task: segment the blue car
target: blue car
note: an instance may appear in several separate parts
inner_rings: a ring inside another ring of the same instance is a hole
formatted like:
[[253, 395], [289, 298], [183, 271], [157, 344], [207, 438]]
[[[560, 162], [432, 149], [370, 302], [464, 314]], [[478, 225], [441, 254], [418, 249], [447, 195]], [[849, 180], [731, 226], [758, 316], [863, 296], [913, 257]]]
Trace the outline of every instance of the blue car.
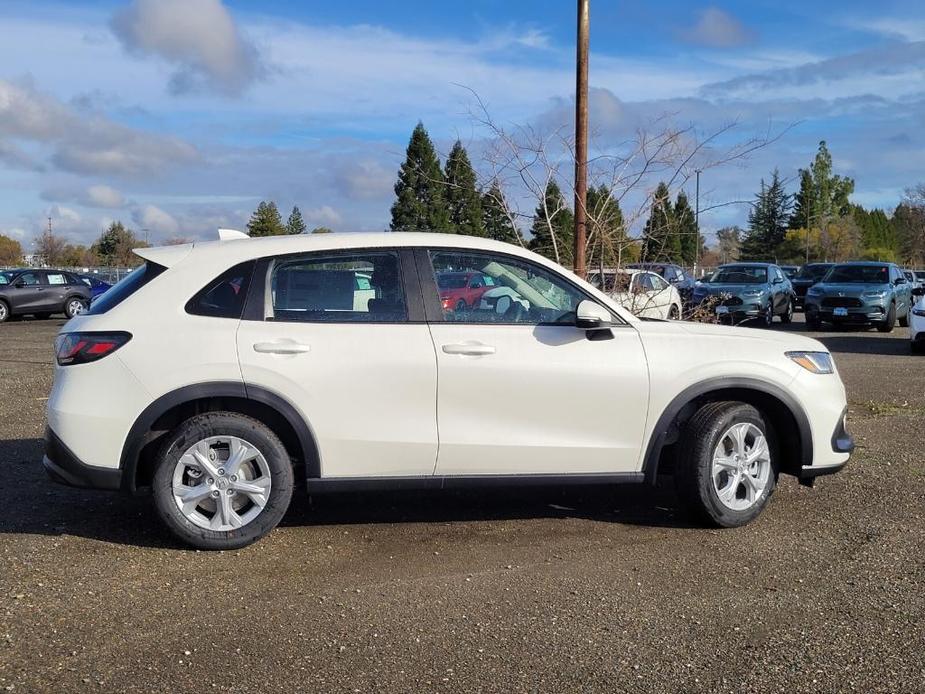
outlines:
[[716, 297], [715, 311], [718, 318], [735, 322], [759, 317], [766, 325], [770, 325], [776, 315], [785, 323], [791, 322], [794, 309], [794, 291], [791, 283], [779, 266], [769, 263], [742, 263], [723, 264], [711, 275], [697, 282], [694, 287], [693, 300], [695, 305], [703, 304], [709, 297]]
[[859, 261], [834, 265], [820, 282], [814, 285], [807, 291], [805, 305], [807, 326], [814, 331], [820, 329], [822, 323], [839, 324], [872, 325], [882, 332], [891, 332], [897, 320], [902, 328], [908, 325], [912, 303], [912, 287], [899, 267], [892, 263]]
[[91, 289], [91, 301], [107, 291], [113, 285], [92, 275], [79, 275], [79, 279]]

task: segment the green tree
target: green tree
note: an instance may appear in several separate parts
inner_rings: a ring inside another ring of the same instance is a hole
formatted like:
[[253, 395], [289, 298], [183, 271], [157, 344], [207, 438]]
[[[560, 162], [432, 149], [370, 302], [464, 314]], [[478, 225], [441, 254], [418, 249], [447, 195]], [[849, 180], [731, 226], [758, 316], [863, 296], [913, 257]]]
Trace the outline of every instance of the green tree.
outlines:
[[495, 240], [514, 244], [523, 245], [523, 237], [521, 233], [512, 222], [512, 218], [503, 193], [497, 181], [493, 181], [488, 191], [483, 194], [481, 205], [484, 231], [487, 237]]
[[850, 210], [849, 196], [854, 192], [854, 179], [833, 174], [833, 161], [825, 141], [820, 141], [815, 159], [808, 169], [800, 169], [800, 188], [795, 197], [793, 212], [789, 224], [790, 228], [823, 229], [833, 220], [849, 214]]
[[649, 217], [646, 222], [643, 233], [642, 259], [647, 262], [681, 262], [681, 248], [680, 237], [677, 231], [677, 224], [668, 186], [662, 181], [657, 187], [654, 193]]
[[925, 264], [925, 186], [921, 185], [908, 191], [902, 202], [898, 205], [894, 212], [891, 223], [897, 237], [899, 250], [899, 259], [906, 264], [920, 267]]
[[261, 201], [256, 208], [247, 224], [248, 233], [252, 237], [258, 237], [282, 235], [287, 234], [287, 228], [283, 223], [279, 211], [275, 202], [271, 201]]
[[680, 259], [684, 265], [693, 266], [703, 249], [703, 241], [696, 218], [695, 212], [691, 207], [686, 193], [682, 190], [678, 194], [674, 208], [674, 216], [677, 226], [677, 232], [679, 236], [680, 252]]
[[543, 198], [539, 201], [535, 211], [531, 229], [532, 237], [529, 243], [529, 249], [566, 267], [572, 267], [574, 250], [574, 218], [564, 199], [560, 189], [556, 182], [550, 178], [545, 190]]
[[587, 230], [586, 263], [589, 268], [598, 267], [614, 267], [622, 265], [627, 259], [625, 255], [629, 241], [626, 233], [624, 217], [618, 201], [606, 186], [602, 185], [598, 187], [589, 187], [586, 197]]
[[451, 228], [455, 233], [482, 237], [486, 235], [481, 207], [482, 203], [480, 194], [476, 188], [476, 176], [466, 151], [458, 139], [448, 155], [445, 169], [446, 189], [445, 194]]
[[127, 228], [119, 221], [113, 221], [101, 235], [97, 242], [91, 247], [91, 252], [105, 265], [121, 267], [129, 267], [140, 264], [141, 259], [132, 252], [133, 249], [147, 246], [144, 242], [139, 240], [131, 230]]
[[312, 229], [311, 232], [313, 234], [320, 234], [333, 233], [333, 230], [328, 227], [324, 226], [320, 226]]
[[735, 261], [739, 259], [741, 241], [744, 232], [737, 226], [720, 228], [716, 233], [717, 241], [717, 252], [721, 263], [726, 263]]
[[286, 225], [286, 233], [290, 235], [303, 234], [306, 232], [307, 228], [300, 210], [298, 206], [294, 206], [288, 218]]
[[0, 267], [4, 266], [8, 267], [12, 266], [16, 266], [22, 263], [23, 255], [23, 250], [20, 242], [10, 237], [0, 234]]
[[792, 196], [786, 193], [778, 172], [775, 168], [770, 184], [766, 184], [765, 180], [761, 179], [761, 189], [757, 194], [748, 218], [749, 228], [740, 250], [740, 255], [743, 260], [760, 261], [774, 260], [777, 256], [777, 249], [785, 241], [793, 201]]
[[391, 223], [390, 227], [392, 231], [423, 231], [452, 232], [445, 195], [445, 179], [433, 144], [422, 123], [418, 122], [411, 136], [406, 153], [406, 158], [400, 168], [394, 190], [396, 197], [391, 209]]

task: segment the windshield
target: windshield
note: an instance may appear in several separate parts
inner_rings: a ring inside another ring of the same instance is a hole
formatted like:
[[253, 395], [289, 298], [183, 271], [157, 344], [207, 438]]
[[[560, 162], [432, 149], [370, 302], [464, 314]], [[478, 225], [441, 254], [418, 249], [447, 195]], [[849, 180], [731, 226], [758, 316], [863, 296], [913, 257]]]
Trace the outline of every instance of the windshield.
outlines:
[[733, 284], [756, 284], [767, 283], [768, 279], [767, 268], [760, 266], [736, 266], [732, 267], [722, 267], [717, 270], [708, 278], [704, 281], [710, 283]]
[[467, 281], [467, 275], [463, 274], [452, 274], [442, 273], [437, 276], [437, 281], [439, 289], [457, 289], [466, 287]]
[[885, 265], [838, 265], [831, 268], [825, 279], [825, 283], [852, 283], [875, 284], [889, 284], [889, 268]]
[[919, 280], [925, 280], [925, 271], [916, 271], [914, 274], [916, 279]]
[[167, 269], [163, 266], [148, 262], [132, 271], [124, 278], [92, 302], [89, 309], [85, 313], [92, 315], [97, 315], [105, 313], [126, 299]]
[[802, 269], [796, 277], [796, 279], [817, 281], [824, 277], [825, 275], [832, 266], [830, 265], [809, 265], [802, 268]]

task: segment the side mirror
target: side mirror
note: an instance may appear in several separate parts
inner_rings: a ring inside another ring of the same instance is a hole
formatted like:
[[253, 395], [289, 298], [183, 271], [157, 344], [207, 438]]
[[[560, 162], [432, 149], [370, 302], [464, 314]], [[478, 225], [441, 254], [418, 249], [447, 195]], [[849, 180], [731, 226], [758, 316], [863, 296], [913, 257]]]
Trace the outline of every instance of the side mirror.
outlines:
[[783, 283], [784, 279], [778, 277], [773, 280], [773, 284], [779, 284]]
[[579, 303], [576, 312], [576, 327], [580, 329], [589, 330], [599, 330], [609, 328], [612, 324], [612, 316], [609, 310], [594, 301], [588, 300], [584, 300]]
[[899, 278], [897, 278], [894, 282], [895, 285], [901, 285], [906, 283], [906, 279], [903, 277]]

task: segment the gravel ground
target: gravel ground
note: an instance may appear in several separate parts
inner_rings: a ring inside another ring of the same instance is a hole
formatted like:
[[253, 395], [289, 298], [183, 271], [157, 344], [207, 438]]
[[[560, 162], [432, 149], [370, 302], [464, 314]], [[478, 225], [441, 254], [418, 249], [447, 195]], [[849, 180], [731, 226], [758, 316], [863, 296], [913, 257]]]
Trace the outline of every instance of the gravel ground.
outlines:
[[183, 550], [155, 523], [148, 499], [68, 489], [49, 482], [40, 468], [43, 409], [51, 381], [51, 340], [61, 321], [20, 321], [0, 328], [0, 691], [250, 692], [307, 691], [880, 692], [925, 692], [925, 464], [921, 435], [925, 401], [924, 361], [909, 354], [906, 331], [816, 333], [834, 352], [850, 397], [850, 426], [861, 446], [847, 469], [807, 490], [785, 477], [763, 517], [744, 529], [717, 531], [697, 527], [676, 507], [671, 489], [493, 491], [489, 493], [344, 495], [310, 500], [297, 496], [281, 528], [256, 546], [225, 554]]

